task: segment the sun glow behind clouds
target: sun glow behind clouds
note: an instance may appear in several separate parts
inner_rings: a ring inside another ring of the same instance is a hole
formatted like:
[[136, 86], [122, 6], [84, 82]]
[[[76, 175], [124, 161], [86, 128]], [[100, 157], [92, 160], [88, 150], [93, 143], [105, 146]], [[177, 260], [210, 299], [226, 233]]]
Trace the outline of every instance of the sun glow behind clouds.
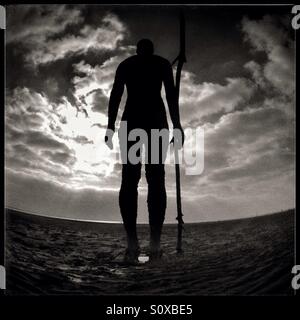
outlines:
[[61, 125], [62, 134], [68, 138], [65, 141], [66, 145], [75, 151], [76, 162], [73, 167], [73, 170], [84, 172], [90, 174], [104, 175], [107, 176], [113, 171], [114, 164], [112, 160], [111, 154], [104, 142], [104, 137], [105, 129], [94, 124], [101, 123], [104, 125], [106, 117], [102, 114], [91, 111], [88, 106], [85, 108], [89, 109], [87, 117], [83, 112], [77, 112], [74, 107], [70, 108], [69, 106], [62, 106], [58, 111], [61, 116], [65, 118], [65, 123]]

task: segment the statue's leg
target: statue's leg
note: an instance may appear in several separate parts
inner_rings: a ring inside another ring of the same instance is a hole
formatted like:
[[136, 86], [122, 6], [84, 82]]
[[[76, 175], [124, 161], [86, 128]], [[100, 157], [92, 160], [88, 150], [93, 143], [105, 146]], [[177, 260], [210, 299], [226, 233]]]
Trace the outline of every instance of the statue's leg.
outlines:
[[[139, 249], [136, 224], [137, 218], [138, 196], [138, 186], [141, 175], [141, 163], [134, 164], [130, 163], [128, 156], [129, 150], [134, 143], [135, 142], [128, 142], [127, 145], [123, 145], [120, 139], [120, 145], [122, 157], [122, 179], [120, 191], [119, 196], [119, 204], [122, 218], [127, 237], [127, 249], [135, 255]], [[125, 158], [127, 160], [124, 164]]]
[[160, 243], [162, 228], [165, 217], [166, 205], [167, 201], [166, 197], [165, 180], [165, 173], [163, 164], [147, 164], [146, 167], [146, 177], [148, 185], [148, 194], [147, 201], [149, 214], [150, 234], [150, 251], [156, 251], [160, 250]]
[[[146, 178], [148, 185], [148, 194], [147, 201], [149, 214], [150, 234], [150, 252], [154, 253], [154, 257], [157, 253], [161, 252], [160, 247], [162, 229], [165, 217], [166, 208], [167, 204], [167, 199], [165, 185], [165, 171], [164, 164], [166, 157], [168, 145], [168, 134], [164, 138], [160, 138], [159, 144], [154, 144], [150, 149], [151, 143], [151, 138], [148, 147], [148, 163], [145, 167], [146, 174]], [[159, 158], [158, 163], [151, 163], [151, 156], [154, 152], [158, 152]], [[163, 139], [166, 139], [167, 146], [163, 143]], [[158, 150], [152, 150], [153, 147], [158, 147]]]
[[138, 249], [138, 242], [136, 226], [137, 215], [138, 193], [138, 185], [141, 175], [141, 163], [135, 165], [129, 164], [123, 164], [122, 169], [122, 181], [119, 196], [119, 201], [120, 209], [126, 233], [127, 239], [128, 249], [133, 251]]

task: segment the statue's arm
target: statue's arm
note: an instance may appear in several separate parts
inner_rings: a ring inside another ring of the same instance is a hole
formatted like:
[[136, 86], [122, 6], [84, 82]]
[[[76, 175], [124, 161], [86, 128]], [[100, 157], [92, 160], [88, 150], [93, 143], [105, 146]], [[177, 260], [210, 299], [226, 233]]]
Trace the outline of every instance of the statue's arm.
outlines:
[[110, 96], [108, 108], [108, 124], [107, 128], [113, 130], [115, 130], [115, 122], [117, 117], [119, 106], [122, 96], [124, 89], [124, 81], [123, 74], [121, 66], [120, 65], [117, 69], [113, 85]]

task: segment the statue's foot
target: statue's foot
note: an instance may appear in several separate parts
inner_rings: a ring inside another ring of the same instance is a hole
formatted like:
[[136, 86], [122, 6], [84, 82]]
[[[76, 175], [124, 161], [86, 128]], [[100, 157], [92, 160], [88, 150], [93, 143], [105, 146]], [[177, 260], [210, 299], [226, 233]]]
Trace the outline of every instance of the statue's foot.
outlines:
[[163, 250], [161, 249], [157, 249], [155, 250], [150, 250], [149, 255], [149, 262], [155, 262], [160, 261], [163, 255]]
[[127, 248], [125, 252], [124, 259], [124, 263], [131, 265], [135, 265], [139, 263], [138, 259], [140, 252], [140, 248], [132, 249]]

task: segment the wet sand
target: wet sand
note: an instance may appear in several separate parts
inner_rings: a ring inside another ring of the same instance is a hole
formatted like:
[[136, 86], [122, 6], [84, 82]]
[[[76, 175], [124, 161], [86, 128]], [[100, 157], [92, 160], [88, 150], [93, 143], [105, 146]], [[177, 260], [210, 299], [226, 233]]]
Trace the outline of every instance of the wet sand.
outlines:
[[[162, 240], [164, 256], [161, 262], [156, 264], [143, 264], [136, 266], [126, 266], [119, 262], [122, 258], [125, 247], [125, 239], [122, 225], [74, 221], [36, 216], [10, 210], [7, 210], [6, 219], [7, 232], [6, 237], [6, 255], [7, 293], [11, 295], [26, 294], [33, 295], [47, 294], [124, 295], [130, 294], [139, 295], [254, 295], [293, 295], [290, 285], [294, 247], [293, 243], [294, 235], [294, 210], [255, 218], [221, 222], [186, 224], [183, 237], [184, 256], [178, 257], [175, 252], [177, 229], [177, 225], [165, 225]], [[140, 225], [138, 230], [142, 248], [148, 248], [148, 225]]]

